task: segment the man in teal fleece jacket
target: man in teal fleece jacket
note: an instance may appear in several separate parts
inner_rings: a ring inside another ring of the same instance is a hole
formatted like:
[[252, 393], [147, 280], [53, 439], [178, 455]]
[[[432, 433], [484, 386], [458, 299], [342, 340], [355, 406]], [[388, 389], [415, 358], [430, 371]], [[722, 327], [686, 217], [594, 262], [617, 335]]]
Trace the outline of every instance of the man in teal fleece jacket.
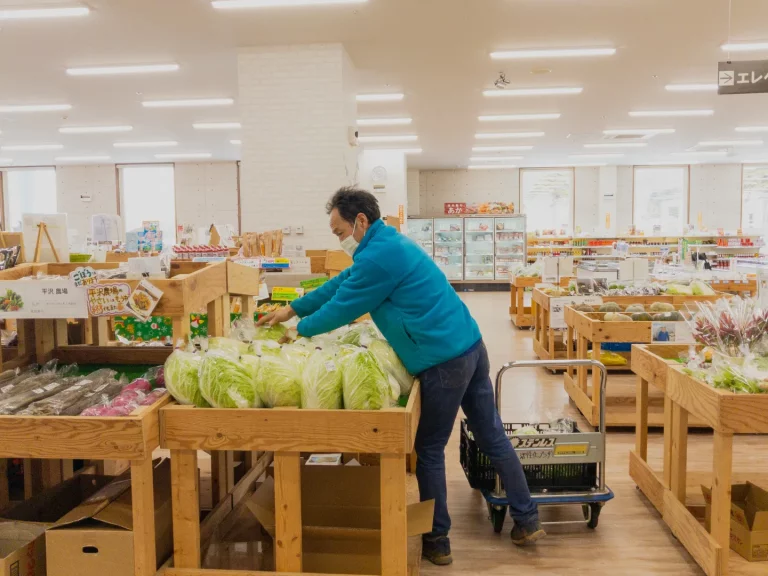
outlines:
[[262, 318], [260, 322], [272, 325], [299, 316], [298, 334], [309, 337], [335, 330], [368, 313], [410, 373], [421, 380], [422, 412], [416, 439], [417, 477], [422, 500], [435, 499], [433, 531], [423, 537], [423, 555], [436, 564], [444, 565], [452, 562], [449, 539], [450, 521], [447, 506], [444, 451], [451, 434], [460, 406], [479, 446], [491, 459], [503, 480], [515, 524], [510, 537], [518, 545], [533, 542], [545, 535], [539, 522], [537, 508], [530, 495], [521, 465], [505, 433], [495, 406], [488, 356], [477, 324], [442, 272], [420, 246], [381, 221], [377, 198], [368, 192], [351, 188], [341, 188], [327, 204], [332, 232], [339, 238], [342, 248], [353, 257], [353, 265], [320, 287], [281, 310]]

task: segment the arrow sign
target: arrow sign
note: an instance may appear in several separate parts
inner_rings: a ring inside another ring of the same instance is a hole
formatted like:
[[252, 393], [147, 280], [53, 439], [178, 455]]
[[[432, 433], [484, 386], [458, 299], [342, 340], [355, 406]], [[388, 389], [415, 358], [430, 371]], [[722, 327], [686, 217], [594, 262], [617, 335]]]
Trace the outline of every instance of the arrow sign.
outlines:
[[733, 86], [734, 82], [735, 74], [731, 71], [719, 71], [719, 86]]
[[768, 93], [768, 60], [760, 61], [742, 61], [720, 62], [718, 66], [718, 94], [723, 95], [737, 94]]

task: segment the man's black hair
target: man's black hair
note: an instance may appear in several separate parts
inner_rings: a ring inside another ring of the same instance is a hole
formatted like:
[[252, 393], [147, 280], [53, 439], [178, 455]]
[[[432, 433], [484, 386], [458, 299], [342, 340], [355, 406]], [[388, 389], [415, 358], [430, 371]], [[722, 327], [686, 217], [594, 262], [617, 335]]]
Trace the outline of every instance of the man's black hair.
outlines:
[[337, 209], [341, 218], [353, 225], [357, 215], [361, 213], [366, 216], [370, 225], [380, 219], [381, 215], [377, 199], [374, 195], [367, 191], [350, 186], [339, 189], [333, 196], [326, 206], [327, 213], [330, 214], [333, 209]]

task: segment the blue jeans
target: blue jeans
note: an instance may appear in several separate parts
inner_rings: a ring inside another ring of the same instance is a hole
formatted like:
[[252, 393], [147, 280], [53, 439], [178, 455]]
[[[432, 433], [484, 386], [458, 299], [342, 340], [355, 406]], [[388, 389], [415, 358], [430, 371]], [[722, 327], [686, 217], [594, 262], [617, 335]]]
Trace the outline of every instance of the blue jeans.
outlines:
[[517, 524], [528, 525], [538, 520], [537, 505], [532, 501], [521, 464], [504, 430], [500, 416], [496, 409], [493, 389], [489, 374], [490, 364], [484, 343], [480, 340], [461, 356], [424, 371], [419, 376], [421, 382], [422, 408], [415, 444], [418, 459], [416, 472], [421, 501], [435, 499], [435, 507], [432, 532], [427, 537], [443, 536], [448, 534], [451, 524], [447, 506], [447, 495], [445, 469], [445, 448], [451, 435], [460, 405], [466, 415], [469, 426], [480, 449], [488, 455], [502, 479], [509, 503], [510, 514]]

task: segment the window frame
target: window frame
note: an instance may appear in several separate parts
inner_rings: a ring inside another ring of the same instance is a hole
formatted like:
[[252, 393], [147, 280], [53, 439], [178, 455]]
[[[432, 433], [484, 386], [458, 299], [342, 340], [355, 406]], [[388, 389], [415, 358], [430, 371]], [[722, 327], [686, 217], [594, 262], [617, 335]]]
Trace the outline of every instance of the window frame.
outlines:
[[123, 180], [122, 169], [127, 168], [139, 168], [144, 167], [149, 168], [164, 167], [168, 167], [172, 168], [174, 177], [174, 220], [173, 243], [177, 243], [178, 212], [177, 207], [176, 182], [176, 163], [172, 162], [154, 163], [129, 163], [115, 164], [116, 176], [117, 200], [117, 214], [120, 218], [122, 223], [122, 241], [126, 240], [126, 234], [128, 230], [125, 219], [124, 208]]
[[523, 186], [524, 172], [543, 171], [559, 171], [571, 173], [571, 182], [570, 231], [566, 236], [574, 237], [575, 231], [575, 214], [576, 192], [576, 171], [574, 166], [563, 166], [561, 167], [527, 167], [518, 169], [519, 209], [519, 213], [526, 215], [526, 229], [530, 232], [534, 230], [531, 226], [525, 207]]
[[[748, 164], [741, 163], [740, 202], [740, 215], [739, 224], [742, 234], [747, 234], [755, 229], [750, 228], [750, 229], [745, 228], [744, 221], [744, 203], [745, 197], [744, 193], [745, 175], [745, 171], [750, 168], [761, 167], [768, 168], [768, 162], [755, 164], [754, 163]], [[760, 235], [763, 235], [762, 231]]]
[[[682, 208], [685, 215], [683, 225], [687, 227], [690, 223], [690, 216], [691, 204], [690, 200], [691, 190], [691, 164], [674, 164], [670, 165], [632, 165], [632, 201], [631, 208], [632, 220], [632, 225], [637, 233], [638, 227], [636, 220], [635, 202], [637, 189], [637, 173], [638, 169], [684, 169], [685, 181], [683, 199], [684, 204]], [[683, 234], [683, 230], [680, 233], [667, 236], [679, 236]]]
[[[8, 206], [6, 201], [8, 197], [7, 188], [9, 181], [6, 173], [13, 171], [44, 170], [54, 170], [54, 175], [58, 174], [56, 165], [37, 165], [35, 166], [4, 166], [0, 167], [0, 228], [4, 231], [8, 231], [6, 226], [8, 219]], [[56, 196], [58, 195], [58, 185], [57, 183]], [[58, 212], [58, 199], [56, 199], [57, 209]]]

